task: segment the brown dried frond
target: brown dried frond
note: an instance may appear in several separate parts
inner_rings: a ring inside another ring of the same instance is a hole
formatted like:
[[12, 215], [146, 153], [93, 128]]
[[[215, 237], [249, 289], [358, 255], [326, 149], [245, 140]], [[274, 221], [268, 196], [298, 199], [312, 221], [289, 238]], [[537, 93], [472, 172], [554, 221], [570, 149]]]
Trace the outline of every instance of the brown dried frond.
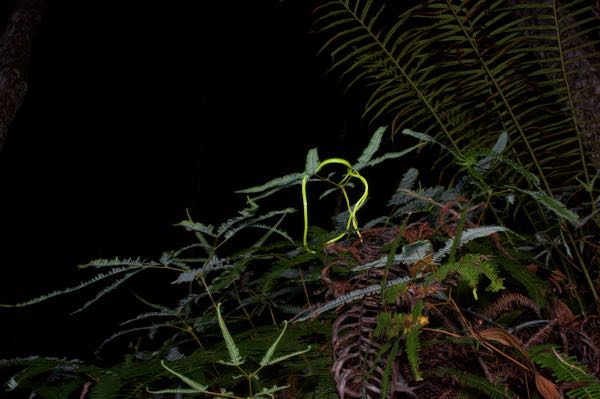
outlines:
[[435, 233], [427, 221], [413, 223], [406, 227], [403, 233], [403, 238], [405, 238], [408, 243], [412, 243], [416, 241], [427, 239]]
[[558, 322], [558, 325], [562, 327], [569, 326], [572, 328], [577, 329], [579, 326], [575, 322], [577, 317], [573, 313], [566, 304], [559, 299], [552, 300], [551, 310]]
[[441, 329], [456, 333], [459, 331], [457, 327], [438, 306], [425, 302], [425, 309], [430, 313], [430, 320], [434, 316], [438, 318], [442, 321]]
[[539, 306], [531, 299], [526, 296], [519, 293], [511, 293], [507, 292], [491, 304], [488, 308], [483, 311], [483, 314], [493, 319], [495, 319], [503, 313], [516, 309], [518, 307], [525, 307], [530, 309], [541, 319], [541, 312]]
[[448, 388], [447, 388], [437, 397], [440, 399], [454, 399], [458, 397], [458, 396], [454, 388], [452, 387]]
[[399, 234], [399, 227], [374, 227], [361, 232], [361, 237], [353, 241], [350, 247], [350, 251], [355, 253], [357, 257], [361, 259], [361, 263], [369, 262], [378, 259], [382, 256], [382, 250], [385, 245], [393, 241]]
[[527, 349], [531, 348], [534, 345], [543, 343], [547, 341], [550, 335], [558, 323], [558, 319], [554, 318], [548, 322], [545, 326], [541, 328], [531, 337], [525, 342], [524, 347]]
[[[517, 367], [513, 363], [507, 362], [494, 366], [493, 373], [497, 379], [501, 379], [506, 381], [515, 380], [521, 380], [523, 376], [523, 370]], [[494, 361], [499, 361], [498, 357], [494, 357]]]

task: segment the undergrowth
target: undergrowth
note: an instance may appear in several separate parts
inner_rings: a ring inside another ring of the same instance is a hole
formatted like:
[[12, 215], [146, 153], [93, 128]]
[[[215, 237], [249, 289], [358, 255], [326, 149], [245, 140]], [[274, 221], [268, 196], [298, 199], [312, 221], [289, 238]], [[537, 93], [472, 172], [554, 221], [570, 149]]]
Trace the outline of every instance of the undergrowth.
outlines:
[[[528, 397], [557, 398], [565, 391], [569, 397], [599, 397], [597, 318], [578, 318], [552, 290], [552, 275], [524, 248], [528, 240], [501, 225], [481, 225], [482, 216], [490, 205], [469, 200], [473, 180], [468, 174], [452, 188], [418, 186], [418, 171], [410, 168], [400, 179], [398, 188], [388, 204], [389, 213], [360, 225], [357, 216], [368, 194], [368, 183], [359, 171], [387, 159], [401, 157], [419, 146], [375, 158], [385, 129], [378, 129], [355, 165], [340, 159], [320, 161], [316, 149], [309, 152], [304, 171], [275, 179], [263, 185], [241, 191], [248, 196], [248, 207], [217, 227], [195, 222], [191, 217], [177, 224], [195, 237], [190, 244], [178, 250], [165, 252], [158, 260], [126, 259], [99, 259], [80, 267], [94, 270], [96, 276], [72, 288], [58, 290], [12, 306], [28, 306], [95, 285], [104, 284], [95, 297], [74, 311], [83, 311], [131, 278], [143, 284], [144, 272], [157, 269], [173, 274], [166, 286], [179, 291], [180, 299], [166, 305], [158, 299], [142, 299], [149, 310], [121, 323], [119, 329], [101, 344], [99, 351], [125, 338], [138, 343], [123, 356], [123, 362], [109, 367], [94, 366], [75, 360], [35, 357], [1, 360], [0, 367], [13, 373], [6, 383], [7, 390], [28, 390], [44, 398], [165, 398], [186, 395], [227, 398], [437, 397]], [[308, 227], [309, 206], [307, 187], [319, 181], [330, 183], [343, 198], [348, 209], [335, 217], [338, 228], [332, 232]], [[299, 215], [291, 208], [261, 211], [261, 199], [295, 187], [303, 197], [305, 230], [300, 241], [281, 227], [284, 218]], [[480, 159], [481, 178], [501, 160], [503, 135], [493, 150]], [[223, 254], [225, 244], [244, 234], [256, 239], [251, 245]], [[555, 218], [564, 214], [564, 205], [557, 201], [539, 201]], [[343, 165], [343, 173], [318, 174], [324, 166]], [[405, 130], [406, 135], [435, 143], [428, 135]], [[361, 191], [354, 187], [353, 179], [360, 181]]]

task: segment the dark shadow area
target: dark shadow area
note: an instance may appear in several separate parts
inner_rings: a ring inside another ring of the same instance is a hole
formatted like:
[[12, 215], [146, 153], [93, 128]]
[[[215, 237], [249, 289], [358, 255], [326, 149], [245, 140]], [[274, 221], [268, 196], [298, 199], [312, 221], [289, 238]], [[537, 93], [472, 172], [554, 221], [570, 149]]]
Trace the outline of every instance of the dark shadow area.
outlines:
[[[349, 104], [316, 56], [317, 45], [310, 32], [311, 8], [303, 2], [236, 2], [168, 3], [100, 1], [63, 1], [50, 4], [32, 50], [29, 93], [11, 128], [0, 157], [0, 222], [2, 279], [0, 285], [1, 303], [14, 303], [77, 283], [86, 276], [75, 267], [95, 258], [132, 257], [157, 258], [161, 252], [187, 243], [191, 236], [171, 225], [185, 218], [186, 208], [198, 222], [217, 223], [230, 217], [244, 205], [244, 197], [232, 191], [261, 183], [276, 176], [302, 170], [307, 149], [319, 146], [323, 158], [329, 156], [356, 157], [369, 139], [360, 131], [367, 128]], [[117, 321], [137, 313], [139, 304], [130, 292], [145, 293], [148, 300], [160, 300], [162, 280], [150, 281], [140, 278], [85, 313], [72, 316], [67, 315], [95, 294], [94, 288], [23, 309], [0, 309], [0, 323], [4, 328], [0, 358], [37, 354], [87, 359], [101, 340], [115, 331]], [[300, 207], [299, 193], [281, 199], [282, 205]]]

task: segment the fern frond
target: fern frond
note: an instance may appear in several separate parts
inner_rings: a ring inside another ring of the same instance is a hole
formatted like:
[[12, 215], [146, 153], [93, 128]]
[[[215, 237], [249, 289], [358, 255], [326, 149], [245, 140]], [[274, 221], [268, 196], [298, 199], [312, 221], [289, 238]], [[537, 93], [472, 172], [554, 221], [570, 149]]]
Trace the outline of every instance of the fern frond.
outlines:
[[28, 306], [42, 302], [57, 296], [71, 293], [82, 289], [90, 285], [114, 276], [121, 273], [130, 272], [134, 268], [142, 269], [146, 267], [146, 264], [142, 265], [136, 266], [129, 266], [114, 268], [107, 272], [98, 274], [92, 278], [75, 286], [61, 290], [57, 290], [23, 302], [12, 305], [6, 304], [0, 304], [0, 307], [23, 307]]
[[170, 310], [164, 310], [162, 311], [152, 312], [148, 312], [139, 314], [135, 317], [124, 321], [118, 325], [123, 326], [134, 323], [141, 320], [145, 320], [153, 318], [169, 317], [174, 318], [180, 314], [176, 311]]
[[475, 171], [480, 174], [483, 175], [488, 172], [497, 160], [498, 156], [504, 151], [507, 145], [508, 141], [508, 135], [506, 131], [501, 133], [496, 142], [488, 154], [475, 165]]
[[[201, 384], [186, 376], [168, 367], [165, 362], [161, 360], [162, 367], [166, 369], [169, 373], [173, 374], [186, 384], [193, 389], [187, 390], [182, 390], [186, 392], [176, 389], [167, 391], [167, 392], [163, 391], [163, 393], [201, 393], [206, 392], [208, 386]], [[151, 393], [155, 393], [157, 392], [149, 391]]]
[[305, 166], [304, 174], [311, 176], [315, 174], [319, 164], [319, 159], [318, 150], [317, 148], [313, 148], [308, 151], [306, 159]]
[[287, 360], [293, 357], [295, 357], [304, 354], [308, 352], [312, 349], [310, 345], [308, 345], [307, 348], [277, 357], [271, 360], [268, 364], [269, 365], [273, 365]]
[[[459, 241], [457, 245], [458, 248], [467, 243], [475, 239], [485, 237], [500, 232], [505, 232], [510, 230], [506, 228], [501, 226], [484, 226], [482, 227], [476, 227], [464, 230], [461, 235]], [[454, 238], [448, 239], [443, 247], [434, 253], [433, 260], [435, 263], [439, 263], [451, 250], [454, 245]]]
[[[219, 227], [219, 234], [224, 233], [225, 239], [230, 239], [234, 235], [240, 231], [248, 227], [261, 226], [265, 226], [258, 222], [277, 216], [290, 214], [297, 211], [293, 208], [286, 208], [281, 210], [271, 211], [263, 215], [258, 216], [250, 218], [244, 221], [248, 216], [232, 219], [223, 225]], [[285, 233], [282, 234], [287, 239], [289, 239], [293, 242], [289, 236]], [[237, 223], [239, 224], [234, 227], [234, 225]], [[243, 219], [243, 223], [240, 223], [242, 221]]]
[[421, 317], [424, 306], [423, 301], [421, 300], [414, 305], [412, 312], [412, 322], [413, 322], [406, 335], [406, 350], [407, 358], [416, 381], [422, 381], [423, 378], [419, 369], [420, 361], [419, 350], [420, 352], [420, 344], [419, 337], [421, 324], [418, 322]]
[[558, 323], [558, 319], [554, 318], [548, 322], [526, 341], [523, 345], [525, 349], [529, 349], [538, 344], [542, 344], [546, 342], [552, 332], [555, 328]]
[[369, 143], [357, 161], [353, 166], [353, 169], [357, 171], [365, 167], [366, 164], [372, 159], [373, 155], [377, 152], [379, 148], [381, 143], [382, 137], [386, 130], [386, 127], [379, 127], [374, 133], [371, 138]]
[[269, 364], [276, 349], [287, 328], [287, 321], [284, 321], [282, 330], [276, 339], [273, 343], [265, 353], [265, 354], [259, 363], [262, 367], [264, 367]]
[[543, 307], [546, 302], [546, 283], [534, 274], [525, 268], [524, 266], [505, 257], [499, 257], [495, 260], [506, 272], [506, 274], [512, 277], [514, 281], [523, 286], [527, 291], [528, 296], [532, 299], [539, 308]]
[[381, 378], [382, 379], [381, 388], [381, 398], [387, 398], [391, 379], [392, 377], [392, 370], [399, 350], [399, 346], [400, 340], [396, 339], [391, 349], [387, 355], [386, 367], [385, 368], [383, 374]]
[[237, 366], [243, 364], [245, 360], [240, 356], [239, 350], [234, 341], [222, 317], [220, 309], [221, 304], [219, 303], [216, 310], [217, 311], [218, 323], [228, 351], [229, 355], [229, 362], [225, 362], [228, 364]]
[[[392, 264], [396, 264], [400, 262], [410, 266], [411, 265], [426, 258], [432, 251], [432, 245], [430, 241], [426, 240], [418, 241], [403, 246], [400, 254], [394, 256], [393, 259]], [[362, 265], [356, 266], [351, 269], [354, 272], [364, 271], [371, 269], [384, 267], [388, 261], [388, 257], [386, 256]]]
[[[308, 312], [303, 316], [298, 319], [298, 321], [304, 321], [317, 316], [337, 307], [354, 301], [362, 298], [366, 296], [380, 293], [382, 289], [381, 284], [374, 284], [365, 288], [352, 291], [337, 298], [333, 301], [324, 304]], [[386, 282], [386, 289], [397, 285], [402, 284], [415, 279], [411, 277], [402, 277]]]
[[246, 189], [236, 191], [236, 193], [249, 194], [257, 194], [262, 193], [263, 195], [259, 197], [255, 197], [255, 199], [258, 199], [281, 189], [298, 184], [301, 184], [302, 179], [304, 175], [303, 173], [293, 173], [272, 180], [260, 186], [257, 186]]
[[467, 372], [451, 368], [442, 368], [435, 371], [436, 374], [442, 376], [451, 376], [456, 378], [461, 385], [474, 389], [483, 393], [493, 399], [502, 399], [515, 397], [514, 393], [511, 392], [506, 385], [499, 383], [491, 383], [485, 379], [477, 375]]
[[220, 236], [227, 232], [230, 228], [236, 224], [255, 216], [258, 211], [259, 207], [257, 203], [249, 198], [247, 198], [247, 207], [239, 211], [238, 210], [239, 215], [235, 217], [231, 218], [224, 222], [220, 224], [217, 230], [217, 235]]
[[97, 350], [99, 352], [109, 343], [118, 338], [122, 336], [136, 332], [147, 331], [151, 333], [155, 331], [160, 328], [172, 328], [173, 324], [171, 323], [160, 323], [158, 324], [153, 324], [149, 326], [134, 327], [129, 329], [119, 331], [113, 334], [101, 342]]
[[109, 267], [114, 267], [121, 266], [123, 267], [128, 266], [133, 267], [152, 266], [156, 266], [157, 264], [153, 262], [147, 262], [139, 257], [134, 259], [134, 258], [119, 259], [118, 257], [111, 259], [99, 259], [93, 260], [85, 264], [79, 265], [78, 268], [82, 269], [90, 267], [96, 268]]
[[181, 272], [176, 279], [171, 282], [171, 284], [175, 284], [188, 283], [194, 281], [200, 273], [205, 276], [214, 271], [219, 271], [226, 270], [232, 267], [234, 267], [228, 262], [232, 261], [228, 258], [220, 259], [215, 255], [210, 258], [202, 267], [198, 268], [191, 269]]
[[411, 168], [406, 171], [402, 177], [398, 186], [398, 189], [403, 189], [408, 190], [413, 189], [413, 187], [419, 174], [419, 173], [418, 169], [412, 168]]
[[579, 220], [579, 216], [573, 211], [569, 209], [560, 201], [552, 197], [541, 191], [518, 190], [531, 196], [534, 200], [542, 205], [547, 209], [551, 211], [555, 214], [561, 218], [573, 223], [577, 223]]
[[499, 277], [497, 266], [493, 263], [489, 261], [487, 257], [476, 254], [467, 254], [461, 258], [457, 263], [448, 263], [443, 265], [435, 272], [428, 277], [430, 281], [434, 279], [442, 281], [451, 273], [458, 273], [462, 279], [473, 289], [473, 295], [477, 300], [477, 288], [481, 275], [487, 277], [490, 281], [487, 290], [492, 292], [496, 292], [504, 288], [503, 283], [503, 279]]
[[114, 282], [110, 285], [104, 288], [96, 294], [94, 298], [88, 301], [82, 306], [71, 313], [71, 314], [75, 314], [84, 310], [97, 301], [107, 294], [113, 291], [119, 287], [124, 282], [143, 270], [141, 269], [135, 271], [127, 273], [127, 274]]
[[[316, 10], [316, 25], [324, 37], [323, 51], [331, 53], [332, 70], [336, 70], [348, 88], [360, 82], [369, 90], [370, 96], [365, 106], [365, 113], [375, 123], [392, 120], [393, 134], [407, 127], [426, 133], [420, 140], [434, 138], [461, 159], [470, 151], [487, 149], [496, 144], [501, 147], [496, 135], [483, 133], [506, 131], [511, 153], [523, 166], [541, 177], [543, 191], [550, 195], [553, 188], [567, 181], [573, 184], [581, 173], [589, 184], [590, 157], [584, 153], [596, 154], [598, 145], [594, 138], [600, 124], [594, 90], [600, 83], [596, 69], [599, 42], [589, 30], [599, 22], [588, 5], [556, 3], [549, 7], [546, 1], [514, 2], [453, 2], [445, 0], [427, 0], [413, 7], [391, 6], [382, 0], [329, 0]], [[515, 183], [522, 179], [503, 168], [494, 180]], [[490, 159], [485, 157], [474, 169], [481, 172], [488, 168]]]
[[533, 311], [541, 319], [541, 310], [533, 300], [521, 294], [508, 292], [503, 294], [485, 309], [483, 313], [494, 320], [503, 313], [514, 310], [516, 306], [526, 307]]
[[567, 356], [557, 351], [555, 346], [547, 345], [537, 345], [530, 349], [529, 354], [533, 361], [544, 368], [550, 369], [557, 382], [583, 382], [587, 385], [567, 391], [567, 397], [581, 399], [581, 398], [596, 399], [600, 398], [600, 382], [597, 378], [590, 374], [584, 365], [578, 363], [574, 357]]

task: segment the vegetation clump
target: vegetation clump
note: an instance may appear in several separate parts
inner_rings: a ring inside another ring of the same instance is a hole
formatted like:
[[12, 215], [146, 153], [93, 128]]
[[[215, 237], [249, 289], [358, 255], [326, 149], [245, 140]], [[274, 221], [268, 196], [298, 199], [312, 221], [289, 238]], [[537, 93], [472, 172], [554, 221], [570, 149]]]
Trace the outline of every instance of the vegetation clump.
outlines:
[[[188, 246], [164, 253], [158, 260], [101, 258], [81, 267], [94, 270], [96, 276], [73, 287], [56, 291], [12, 306], [27, 306], [105, 282], [94, 298], [76, 310], [84, 310], [128, 280], [156, 271], [172, 273], [168, 287], [180, 296], [168, 304], [142, 299], [148, 310], [125, 322], [100, 346], [115, 345], [125, 337], [136, 341], [119, 364], [104, 368], [73, 360], [36, 357], [0, 360], [0, 367], [13, 372], [6, 384], [8, 390], [27, 390], [45, 398], [164, 398], [195, 394], [199, 397], [244, 398], [600, 398], [600, 317], [598, 305], [600, 282], [596, 239], [598, 232], [598, 163], [594, 127], [599, 125], [592, 95], [581, 82], [593, 84], [598, 42], [593, 35], [598, 18], [586, 1], [464, 2], [428, 0], [411, 7], [374, 0], [334, 0], [321, 2], [315, 11], [316, 25], [333, 60], [332, 68], [350, 88], [361, 83], [370, 96], [364, 110], [374, 123], [390, 124], [390, 129], [378, 128], [355, 163], [339, 158], [320, 160], [316, 148], [307, 153], [305, 169], [239, 192], [247, 196], [247, 207], [217, 227], [195, 221], [191, 216], [177, 225], [193, 234]], [[431, 167], [440, 173], [439, 186], [421, 186], [417, 168], [407, 167], [386, 207], [374, 219], [362, 222], [361, 213], [369, 197], [369, 182], [362, 172], [370, 167], [385, 168], [387, 161], [427, 150], [435, 152], [441, 161]], [[309, 224], [319, 181], [329, 185], [318, 198], [337, 195], [344, 210], [333, 217], [335, 228], [325, 229]], [[302, 201], [303, 235], [286, 228], [286, 218], [299, 216], [292, 207], [263, 210], [264, 199], [278, 195], [281, 190], [295, 190]], [[387, 131], [405, 147], [377, 156]]]

